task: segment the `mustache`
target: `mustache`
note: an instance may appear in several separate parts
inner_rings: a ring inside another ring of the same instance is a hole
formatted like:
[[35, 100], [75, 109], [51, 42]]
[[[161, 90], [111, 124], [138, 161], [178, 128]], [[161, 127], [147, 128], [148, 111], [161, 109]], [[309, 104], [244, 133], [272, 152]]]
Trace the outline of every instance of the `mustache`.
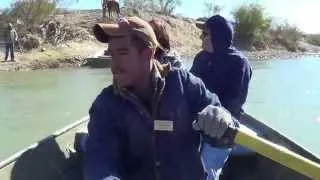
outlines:
[[111, 71], [113, 74], [117, 74], [126, 72], [127, 71], [123, 68], [119, 67], [111, 67]]

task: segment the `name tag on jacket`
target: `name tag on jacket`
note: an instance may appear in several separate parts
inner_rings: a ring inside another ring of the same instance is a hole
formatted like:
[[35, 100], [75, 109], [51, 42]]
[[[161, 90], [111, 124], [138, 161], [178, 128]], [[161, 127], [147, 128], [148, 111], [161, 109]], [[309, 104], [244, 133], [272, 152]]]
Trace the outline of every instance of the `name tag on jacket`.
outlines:
[[172, 132], [174, 130], [173, 125], [173, 121], [167, 120], [154, 120], [154, 130], [157, 131], [170, 131]]

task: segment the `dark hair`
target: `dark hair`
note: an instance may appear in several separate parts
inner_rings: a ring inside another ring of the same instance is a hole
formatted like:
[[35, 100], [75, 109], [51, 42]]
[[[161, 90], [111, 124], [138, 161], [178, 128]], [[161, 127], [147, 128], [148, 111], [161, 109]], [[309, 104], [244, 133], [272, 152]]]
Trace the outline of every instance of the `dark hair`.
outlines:
[[[158, 42], [164, 49], [169, 51], [170, 49], [170, 42], [169, 33], [168, 33], [165, 25], [163, 21], [152, 19], [154, 20], [149, 21], [149, 23], [153, 29], [154, 31]], [[154, 54], [155, 59], [161, 59], [162, 57], [165, 53], [165, 51], [158, 47], [155, 52], [155, 56]]]

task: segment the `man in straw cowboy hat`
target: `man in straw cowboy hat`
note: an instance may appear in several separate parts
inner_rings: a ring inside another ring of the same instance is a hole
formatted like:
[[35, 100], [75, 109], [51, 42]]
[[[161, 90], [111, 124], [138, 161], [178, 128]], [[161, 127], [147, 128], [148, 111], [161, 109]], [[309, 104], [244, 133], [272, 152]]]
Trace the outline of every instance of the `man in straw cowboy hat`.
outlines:
[[199, 149], [200, 133], [204, 134], [210, 139], [221, 139], [228, 127], [235, 124], [229, 113], [221, 107], [217, 96], [207, 91], [202, 81], [186, 71], [178, 69], [172, 69], [168, 66], [162, 66], [153, 59], [155, 50], [159, 44], [151, 27], [147, 22], [137, 17], [122, 18], [117, 24], [96, 24], [93, 29], [95, 37], [100, 41], [109, 44], [109, 50], [112, 57], [111, 64], [111, 69], [113, 76], [113, 84], [102, 90], [91, 106], [89, 113], [90, 119], [88, 126], [88, 137], [84, 159], [84, 175], [86, 180], [115, 180], [119, 179], [126, 180], [175, 180], [179, 179], [188, 180], [203, 179], [205, 175], [201, 163]]

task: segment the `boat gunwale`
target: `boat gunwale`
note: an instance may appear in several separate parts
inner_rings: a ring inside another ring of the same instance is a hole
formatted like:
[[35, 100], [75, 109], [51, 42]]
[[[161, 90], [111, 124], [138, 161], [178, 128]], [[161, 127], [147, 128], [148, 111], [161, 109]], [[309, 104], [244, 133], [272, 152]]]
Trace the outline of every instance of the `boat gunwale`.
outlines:
[[88, 121], [89, 121], [89, 115], [87, 115], [79, 120], [60, 129], [50, 135], [31, 145], [15, 153], [2, 161], [0, 161], [0, 170], [5, 167], [16, 161], [21, 155], [29, 150], [34, 149], [38, 147], [52, 139], [56, 138], [70, 131], [75, 128], [80, 126]]
[[[310, 160], [315, 162], [320, 163], [320, 158], [318, 157], [307, 149], [287, 137], [278, 131], [272, 128], [264, 122], [256, 119], [256, 118], [246, 113], [245, 114], [245, 120], [249, 120], [249, 124], [252, 124], [259, 129], [263, 129], [268, 131], [271, 133], [266, 133], [266, 135], [271, 134], [275, 137], [277, 137], [277, 139], [286, 143], [285, 145], [277, 143], [276, 144], [283, 146], [291, 151], [292, 151]], [[56, 138], [70, 131], [75, 128], [80, 126], [88, 121], [89, 121], [89, 115], [88, 115], [73, 123], [66, 126], [37, 142], [21, 150], [2, 161], [0, 161], [0, 169], [1, 169], [9, 165], [17, 160], [22, 154], [31, 149], [34, 149], [38, 147], [52, 139]], [[268, 140], [272, 142], [271, 138]]]
[[[317, 163], [320, 163], [320, 157], [317, 156], [317, 154], [313, 153], [308, 149], [301, 145], [296, 142], [297, 141], [292, 140], [285, 135], [279, 131], [276, 130], [269, 125], [263, 121], [259, 120], [247, 113], [245, 113], [244, 116], [246, 117], [245, 120], [248, 120], [248, 117], [250, 122], [249, 124], [253, 124], [257, 127], [263, 129], [267, 129], [272, 133], [266, 133], [268, 136], [268, 134], [272, 134], [273, 136], [277, 136], [279, 140], [280, 140], [286, 143], [287, 146], [286, 146], [285, 146], [282, 144], [274, 143], [282, 146], [283, 146], [291, 151], [292, 151], [308, 159]], [[269, 141], [273, 142], [270, 138]], [[261, 136], [264, 138], [268, 139], [268, 138]], [[290, 147], [291, 148], [287, 147], [288, 146], [290, 146]], [[305, 154], [300, 154], [303, 153]]]

